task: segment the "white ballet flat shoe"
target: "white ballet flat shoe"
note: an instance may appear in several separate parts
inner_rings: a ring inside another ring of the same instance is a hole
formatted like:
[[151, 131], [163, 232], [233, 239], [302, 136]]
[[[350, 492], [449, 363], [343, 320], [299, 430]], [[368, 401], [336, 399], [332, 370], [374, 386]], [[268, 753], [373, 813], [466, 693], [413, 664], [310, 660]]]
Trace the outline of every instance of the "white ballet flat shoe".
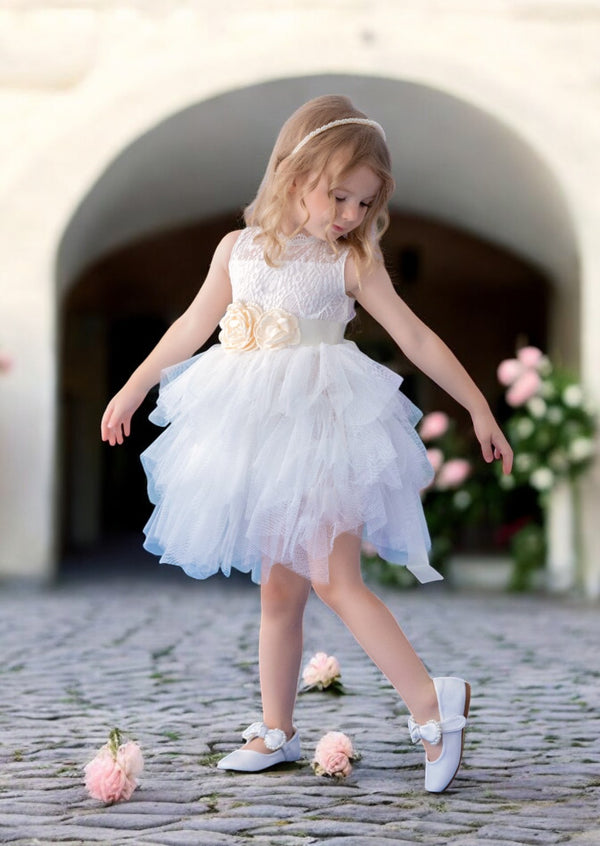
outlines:
[[248, 772], [258, 772], [269, 768], [283, 762], [290, 762], [297, 761], [301, 756], [299, 734], [297, 730], [289, 741], [282, 729], [269, 729], [263, 722], [257, 722], [250, 725], [242, 734], [244, 740], [249, 741], [257, 737], [261, 737], [267, 747], [273, 751], [268, 754], [242, 748], [230, 753], [218, 762], [217, 767], [221, 769]]
[[433, 678], [437, 696], [440, 718], [439, 722], [432, 719], [423, 725], [417, 724], [413, 717], [409, 717], [408, 723], [411, 739], [415, 744], [423, 740], [434, 745], [443, 743], [442, 753], [435, 761], [429, 761], [426, 756], [425, 771], [425, 789], [430, 792], [440, 793], [447, 789], [457, 773], [461, 762], [464, 742], [464, 734], [470, 702], [471, 690], [470, 685], [462, 679], [453, 677]]

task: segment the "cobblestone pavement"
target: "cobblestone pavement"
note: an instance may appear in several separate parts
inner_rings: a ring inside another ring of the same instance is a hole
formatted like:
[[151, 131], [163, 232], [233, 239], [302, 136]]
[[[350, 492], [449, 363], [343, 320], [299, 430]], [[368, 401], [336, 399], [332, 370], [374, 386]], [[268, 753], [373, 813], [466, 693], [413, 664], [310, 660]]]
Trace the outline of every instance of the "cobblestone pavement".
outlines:
[[[463, 767], [449, 791], [439, 796], [423, 792], [422, 752], [408, 742], [405, 706], [334, 615], [312, 595], [306, 614], [305, 656], [322, 649], [339, 657], [347, 696], [300, 695], [295, 719], [302, 735], [304, 759], [255, 776], [217, 771], [215, 760], [239, 744], [239, 732], [260, 713], [256, 662], [259, 606], [259, 590], [239, 579], [193, 582], [174, 568], [153, 566], [159, 576], [70, 579], [56, 588], [36, 591], [7, 586], [0, 596], [1, 667], [0, 764], [0, 842], [19, 844], [211, 844], [374, 846], [393, 844], [449, 844], [453, 846], [573, 843], [588, 846], [600, 843], [600, 695], [598, 655], [600, 624], [599, 607], [572, 600], [453, 593], [439, 584], [397, 593], [378, 588], [434, 674], [465, 674], [473, 684], [473, 701]], [[116, 725], [141, 744], [147, 762], [139, 787], [129, 802], [106, 807], [86, 796], [81, 770]], [[343, 783], [316, 777], [308, 764], [318, 738], [329, 729], [347, 732], [363, 756]]]

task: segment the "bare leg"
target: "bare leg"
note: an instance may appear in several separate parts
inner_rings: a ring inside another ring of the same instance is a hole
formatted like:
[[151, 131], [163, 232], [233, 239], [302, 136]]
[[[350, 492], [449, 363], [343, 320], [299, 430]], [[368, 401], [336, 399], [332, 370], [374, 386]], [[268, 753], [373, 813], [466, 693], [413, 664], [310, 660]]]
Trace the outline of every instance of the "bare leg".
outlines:
[[[329, 584], [313, 583], [314, 591], [342, 620], [368, 655], [386, 676], [402, 698], [418, 723], [424, 723], [431, 719], [439, 720], [439, 715], [436, 692], [431, 677], [387, 606], [364, 584], [360, 569], [360, 538], [352, 534], [342, 534], [336, 539], [329, 561]], [[424, 743], [430, 760], [435, 760], [441, 753], [441, 746], [433, 746]]]
[[[259, 641], [259, 659], [261, 691], [263, 708], [263, 720], [269, 728], [279, 728], [286, 732], [289, 740], [293, 734], [293, 713], [296, 697], [303, 645], [303, 613], [310, 590], [310, 582], [282, 565], [277, 564], [272, 567], [268, 581], [261, 585], [261, 621]], [[256, 738], [243, 747], [263, 753], [269, 752], [261, 738]]]

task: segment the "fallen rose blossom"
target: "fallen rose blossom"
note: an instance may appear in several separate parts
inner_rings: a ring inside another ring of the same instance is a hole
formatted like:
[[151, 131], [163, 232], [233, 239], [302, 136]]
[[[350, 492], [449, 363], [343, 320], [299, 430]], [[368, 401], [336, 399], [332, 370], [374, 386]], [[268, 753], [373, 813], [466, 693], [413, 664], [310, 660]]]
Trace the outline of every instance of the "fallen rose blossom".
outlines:
[[334, 655], [329, 655], [325, 652], [317, 652], [310, 660], [302, 672], [302, 679], [309, 688], [317, 688], [320, 690], [324, 690], [339, 680], [342, 674], [340, 667], [340, 663]]
[[324, 735], [318, 743], [315, 750], [312, 766], [317, 775], [326, 775], [339, 778], [347, 777], [352, 771], [352, 761], [357, 760], [359, 756], [355, 751], [349, 738], [343, 732], [331, 731]]
[[85, 785], [90, 796], [107, 804], [111, 804], [122, 800], [126, 801], [130, 798], [137, 786], [137, 779], [143, 769], [143, 757], [139, 746], [131, 740], [122, 745], [121, 740], [121, 734], [118, 729], [113, 729], [110, 734], [109, 741], [98, 751], [96, 755], [84, 768], [85, 776]]

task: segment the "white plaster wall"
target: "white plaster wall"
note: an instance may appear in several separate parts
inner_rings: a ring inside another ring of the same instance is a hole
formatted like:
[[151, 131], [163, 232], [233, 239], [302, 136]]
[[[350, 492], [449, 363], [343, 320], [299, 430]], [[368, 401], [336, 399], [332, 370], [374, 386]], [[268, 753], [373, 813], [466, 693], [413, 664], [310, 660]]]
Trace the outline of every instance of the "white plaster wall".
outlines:
[[[281, 77], [330, 72], [383, 76], [426, 83], [465, 99], [498, 116], [533, 145], [552, 168], [566, 193], [579, 239], [582, 265], [581, 361], [585, 382], [596, 400], [600, 400], [600, 338], [596, 330], [600, 316], [598, 225], [600, 221], [600, 150], [599, 68], [600, 2], [522, 2], [406, 0], [402, 2], [321, 0], [308, 2], [165, 2], [43, 2], [6, 0], [0, 13], [0, 39], [11, 46], [0, 57], [0, 257], [0, 344], [12, 354], [17, 364], [0, 385], [0, 573], [44, 577], [52, 559], [56, 388], [54, 258], [60, 236], [76, 206], [105, 166], [126, 144], [167, 115], [200, 100], [234, 88]], [[589, 549], [600, 549], [599, 490], [597, 481], [590, 481], [585, 530]], [[588, 559], [589, 584], [598, 584], [596, 560]]]

